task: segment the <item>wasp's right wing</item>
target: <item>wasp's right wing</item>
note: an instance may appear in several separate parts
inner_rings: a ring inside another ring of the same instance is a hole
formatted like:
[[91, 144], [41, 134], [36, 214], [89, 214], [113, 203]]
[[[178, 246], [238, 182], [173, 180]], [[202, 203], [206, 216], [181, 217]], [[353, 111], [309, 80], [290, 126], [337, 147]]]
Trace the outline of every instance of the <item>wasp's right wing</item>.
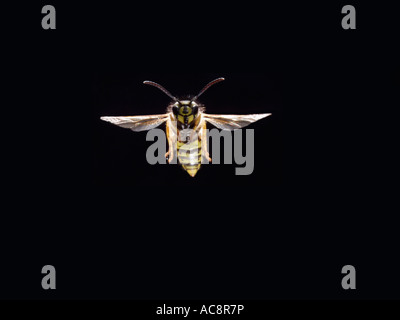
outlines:
[[168, 120], [169, 113], [165, 114], [156, 115], [134, 116], [117, 116], [115, 117], [111, 116], [101, 117], [100, 119], [111, 123], [117, 125], [121, 127], [130, 129], [134, 131], [144, 131], [152, 129], [157, 127], [163, 123]]

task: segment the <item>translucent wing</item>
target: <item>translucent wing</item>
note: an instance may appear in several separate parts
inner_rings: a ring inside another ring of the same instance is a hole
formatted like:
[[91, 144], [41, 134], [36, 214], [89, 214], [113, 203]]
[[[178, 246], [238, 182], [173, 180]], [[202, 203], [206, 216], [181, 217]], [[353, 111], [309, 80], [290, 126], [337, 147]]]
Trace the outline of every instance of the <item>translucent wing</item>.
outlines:
[[128, 128], [134, 131], [143, 131], [152, 129], [158, 126], [168, 120], [169, 114], [165, 114], [156, 115], [134, 116], [122, 116], [112, 117], [114, 116], [106, 117], [101, 117], [100, 120], [106, 121], [124, 128]]
[[254, 122], [271, 115], [271, 113], [265, 113], [263, 114], [237, 115], [221, 115], [207, 114], [203, 114], [203, 119], [220, 129], [233, 130], [245, 127]]

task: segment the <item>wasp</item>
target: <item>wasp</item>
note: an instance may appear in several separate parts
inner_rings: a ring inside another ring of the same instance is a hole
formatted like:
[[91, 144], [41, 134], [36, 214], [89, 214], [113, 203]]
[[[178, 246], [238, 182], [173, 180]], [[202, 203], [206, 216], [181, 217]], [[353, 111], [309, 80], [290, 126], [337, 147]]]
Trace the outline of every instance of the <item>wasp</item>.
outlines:
[[227, 115], [209, 114], [205, 113], [205, 107], [197, 100], [201, 95], [212, 86], [224, 80], [224, 78], [220, 77], [210, 82], [194, 97], [186, 99], [179, 99], [174, 96], [161, 85], [152, 81], [143, 81], [144, 84], [153, 86], [159, 89], [173, 100], [168, 106], [165, 114], [134, 116], [109, 116], [101, 117], [100, 119], [124, 128], [128, 128], [134, 131], [143, 131], [153, 129], [166, 122], [166, 133], [169, 149], [165, 156], [170, 164], [175, 156], [183, 168], [190, 176], [194, 177], [200, 168], [203, 157], [210, 162], [212, 161], [208, 152], [206, 133], [206, 124], [209, 123], [222, 130], [233, 130], [243, 128], [254, 122], [271, 115], [271, 113], [240, 115]]

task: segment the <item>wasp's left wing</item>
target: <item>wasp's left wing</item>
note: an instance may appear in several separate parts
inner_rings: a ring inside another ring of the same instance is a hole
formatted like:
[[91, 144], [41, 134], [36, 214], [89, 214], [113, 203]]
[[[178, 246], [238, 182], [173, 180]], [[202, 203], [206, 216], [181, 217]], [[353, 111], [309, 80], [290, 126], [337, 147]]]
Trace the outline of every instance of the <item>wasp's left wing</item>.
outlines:
[[239, 129], [245, 127], [254, 122], [271, 115], [271, 113], [258, 114], [242, 115], [221, 115], [207, 114], [203, 113], [203, 119], [208, 122], [220, 129], [230, 130], [234, 130]]
[[128, 128], [134, 131], [143, 131], [152, 129], [160, 125], [169, 119], [169, 113], [165, 114], [156, 115], [134, 116], [122, 116], [112, 117], [114, 116], [106, 117], [101, 117], [100, 120], [106, 121], [124, 128]]

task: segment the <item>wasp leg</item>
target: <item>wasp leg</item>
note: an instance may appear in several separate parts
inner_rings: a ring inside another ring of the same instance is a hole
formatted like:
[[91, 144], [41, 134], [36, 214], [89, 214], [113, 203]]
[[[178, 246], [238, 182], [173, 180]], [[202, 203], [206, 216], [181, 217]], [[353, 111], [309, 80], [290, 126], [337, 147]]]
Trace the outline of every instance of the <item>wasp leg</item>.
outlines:
[[170, 130], [169, 125], [167, 120], [166, 129], [166, 133], [169, 149], [165, 156], [168, 160], [168, 164], [169, 162], [170, 164], [174, 157], [173, 142], [170, 136]]
[[210, 162], [212, 162], [212, 160], [208, 151], [205, 151], [203, 154], [204, 157]]
[[166, 153], [165, 157], [168, 159], [168, 163], [172, 163], [171, 162], [174, 158], [174, 152], [170, 150]]
[[200, 129], [200, 134], [202, 150], [202, 156], [206, 158], [210, 163], [212, 160], [208, 151], [208, 146], [206, 134], [206, 124], [204, 121], [204, 123], [201, 130]]

